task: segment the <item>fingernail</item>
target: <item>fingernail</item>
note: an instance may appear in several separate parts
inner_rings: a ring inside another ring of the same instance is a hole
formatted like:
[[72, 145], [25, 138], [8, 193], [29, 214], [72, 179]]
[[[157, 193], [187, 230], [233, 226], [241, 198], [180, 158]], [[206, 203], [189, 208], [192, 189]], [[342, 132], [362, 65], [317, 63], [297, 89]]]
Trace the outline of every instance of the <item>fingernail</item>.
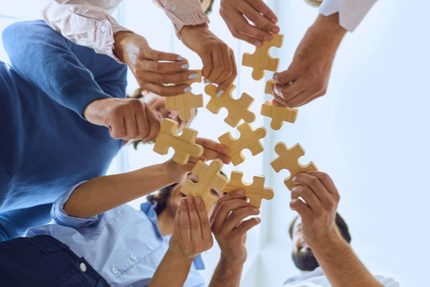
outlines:
[[192, 73], [194, 74], [190, 74], [188, 77], [188, 79], [192, 80], [190, 79], [196, 79], [200, 76], [196, 73]]
[[204, 81], [205, 85], [206, 84], [211, 82], [209, 80], [205, 78]]
[[297, 176], [292, 179], [294, 181], [292, 182], [297, 182], [298, 179]]
[[253, 212], [257, 214], [259, 214], [260, 210], [258, 209], [254, 209]]
[[261, 219], [259, 218], [255, 218], [255, 219], [259, 224], [261, 221]]
[[199, 206], [202, 204], [202, 199], [200, 197], [196, 197], [195, 200], [196, 205]]
[[190, 93], [192, 89], [191, 87], [188, 87], [184, 89], [184, 93]]
[[273, 33], [278, 33], [279, 31], [279, 27], [274, 27], [272, 30]]
[[177, 59], [178, 61], [182, 61], [186, 60], [184, 57], [180, 56], [178, 56]]
[[245, 194], [243, 190], [237, 190], [236, 193], [236, 195], [241, 196], [243, 196]]
[[181, 67], [181, 69], [185, 70], [189, 68], [189, 64], [182, 64]]
[[224, 93], [224, 90], [220, 90], [216, 95], [217, 97], [221, 97]]
[[262, 43], [261, 41], [257, 41], [256, 40], [255, 45], [259, 47], [260, 45], [261, 47]]

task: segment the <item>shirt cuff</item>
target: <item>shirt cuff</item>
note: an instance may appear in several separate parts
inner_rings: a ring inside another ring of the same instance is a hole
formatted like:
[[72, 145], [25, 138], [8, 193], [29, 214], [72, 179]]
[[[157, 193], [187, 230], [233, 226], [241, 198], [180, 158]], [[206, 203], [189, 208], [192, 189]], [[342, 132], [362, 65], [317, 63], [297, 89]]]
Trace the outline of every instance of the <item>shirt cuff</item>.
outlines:
[[378, 1], [376, 0], [324, 0], [320, 7], [320, 13], [325, 16], [331, 15], [335, 13], [339, 13], [339, 24], [346, 29], [351, 32], [352, 32], [356, 29], [375, 3]]
[[203, 10], [203, 9], [199, 0], [184, 0], [180, 1], [168, 0], [156, 0], [161, 5], [165, 12], [172, 22], [175, 28], [178, 35], [184, 26], [206, 25], [209, 23], [209, 19]]
[[86, 182], [85, 180], [77, 185], [69, 192], [58, 199], [53, 205], [51, 211], [51, 216], [55, 223], [65, 226], [77, 229], [83, 227], [88, 226], [95, 223], [99, 221], [102, 215], [103, 214], [99, 214], [93, 217], [87, 218], [80, 218], [71, 216], [67, 214], [64, 210], [64, 206], [71, 196], [79, 186]]

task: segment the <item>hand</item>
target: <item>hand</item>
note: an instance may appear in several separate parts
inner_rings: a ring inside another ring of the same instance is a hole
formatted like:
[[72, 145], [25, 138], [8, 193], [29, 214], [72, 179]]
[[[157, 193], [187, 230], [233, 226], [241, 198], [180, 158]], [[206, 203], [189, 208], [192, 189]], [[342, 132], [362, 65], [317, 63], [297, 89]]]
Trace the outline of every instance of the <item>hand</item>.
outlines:
[[288, 69], [283, 72], [274, 74], [274, 79], [276, 83], [274, 87], [275, 101], [283, 106], [294, 107], [299, 107], [325, 94], [327, 90], [332, 64], [334, 60], [337, 48], [346, 32], [339, 24], [337, 13], [332, 16], [326, 17], [320, 15], [316, 22], [309, 28], [296, 51], [292, 62]]
[[211, 218], [211, 222], [212, 230], [221, 249], [222, 258], [227, 261], [232, 262], [244, 263], [247, 257], [247, 253], [245, 245], [247, 232], [261, 222], [259, 218], [244, 219], [250, 216], [254, 216], [259, 214], [259, 210], [248, 203], [243, 191], [235, 191], [228, 194], [219, 199], [213, 211]]
[[115, 34], [115, 53], [120, 60], [128, 65], [133, 73], [140, 87], [145, 90], [150, 91], [162, 96], [172, 96], [181, 94], [191, 91], [190, 85], [187, 82], [198, 76], [192, 71], [187, 70], [189, 69], [188, 61], [176, 54], [161, 52], [150, 48], [145, 38], [137, 34], [129, 32], [119, 32]]
[[141, 140], [144, 142], [149, 142], [154, 140], [160, 129], [160, 118], [147, 105], [138, 99], [130, 99], [107, 98], [105, 99], [97, 100], [89, 104], [84, 111], [84, 117], [91, 123], [95, 125], [107, 127], [112, 138], [126, 140]]
[[176, 255], [177, 259], [193, 260], [193, 258], [202, 252], [212, 248], [213, 242], [210, 226], [206, 210], [203, 200], [199, 197], [194, 198], [190, 197], [186, 198], [182, 199], [179, 207], [175, 216], [174, 231], [170, 242], [169, 251]]
[[199, 161], [206, 161], [216, 159], [222, 160], [225, 164], [229, 164], [231, 160], [228, 155], [229, 150], [227, 146], [216, 142], [209, 139], [201, 138], [197, 138], [196, 143], [202, 146], [204, 151], [202, 155], [198, 157], [191, 157], [186, 165], [181, 165], [170, 159], [166, 164], [167, 168], [166, 169], [172, 180], [176, 182], [180, 182], [185, 179], [188, 173], [191, 172], [195, 164]]
[[234, 37], [245, 41], [256, 46], [261, 46], [264, 41], [270, 41], [273, 37], [272, 33], [278, 34], [280, 30], [276, 24], [278, 20], [273, 11], [261, 0], [221, 0], [221, 6], [220, 13]]
[[340, 199], [340, 196], [331, 178], [325, 173], [317, 171], [299, 174], [295, 177], [294, 182], [297, 186], [292, 189], [290, 207], [299, 213], [302, 221], [302, 232], [304, 241], [312, 248], [313, 245], [322, 243], [333, 235], [337, 236], [338, 232], [335, 221], [336, 210]]
[[203, 63], [202, 75], [206, 79], [218, 85], [218, 91], [221, 95], [234, 81], [237, 75], [237, 69], [233, 51], [222, 41], [218, 38], [204, 25], [200, 25], [196, 26], [187, 26], [183, 27], [180, 33], [183, 43], [189, 48], [199, 55]]
[[151, 93], [147, 93], [143, 96], [146, 100], [149, 96], [150, 100], [146, 102], [151, 109], [155, 112], [160, 119], [161, 120], [165, 118], [167, 118], [176, 121], [178, 124], [178, 129], [181, 130], [186, 126], [187, 126], [192, 119], [189, 121], [184, 121], [180, 119], [178, 111], [174, 110], [167, 109], [166, 104], [166, 97], [164, 97]]

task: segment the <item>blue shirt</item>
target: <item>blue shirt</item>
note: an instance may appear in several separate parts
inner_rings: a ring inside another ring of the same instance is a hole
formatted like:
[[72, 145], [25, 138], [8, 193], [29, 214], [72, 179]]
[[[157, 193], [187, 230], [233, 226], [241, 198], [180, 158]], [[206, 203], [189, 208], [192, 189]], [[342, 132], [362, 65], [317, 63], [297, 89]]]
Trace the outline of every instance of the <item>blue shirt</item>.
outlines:
[[1, 133], [0, 148], [0, 213], [51, 203], [79, 182], [104, 174], [110, 162], [122, 146], [122, 142], [111, 138], [107, 128], [93, 125], [86, 121], [82, 116], [85, 108], [92, 101], [103, 98], [125, 98], [126, 76], [126, 66], [118, 63], [108, 56], [97, 54], [91, 49], [77, 45], [61, 36], [42, 21], [16, 22], [3, 31], [3, 41], [11, 62], [12, 68], [0, 61], [0, 129]]
[[[141, 204], [141, 212], [127, 205], [124, 205], [89, 219], [70, 217], [63, 210], [64, 203], [69, 199], [70, 193], [58, 200], [53, 206], [51, 214], [56, 224], [30, 228], [26, 236], [31, 236], [44, 234], [52, 236], [69, 246], [77, 255], [85, 258], [95, 270], [99, 272], [112, 286], [147, 286], [166, 252], [169, 246], [169, 237], [163, 237], [159, 229], [156, 213], [150, 203]], [[199, 255], [195, 260], [185, 283], [184, 287], [200, 287], [205, 286], [205, 281], [198, 271], [204, 269], [204, 263]]]

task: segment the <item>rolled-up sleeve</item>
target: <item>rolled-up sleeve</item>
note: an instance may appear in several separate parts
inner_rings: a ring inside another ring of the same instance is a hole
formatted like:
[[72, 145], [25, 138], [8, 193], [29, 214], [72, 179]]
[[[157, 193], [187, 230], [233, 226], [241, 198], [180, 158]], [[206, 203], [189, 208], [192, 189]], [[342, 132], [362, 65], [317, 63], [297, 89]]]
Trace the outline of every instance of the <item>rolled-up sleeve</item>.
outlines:
[[340, 25], [352, 33], [354, 31], [365, 17], [377, 0], [324, 0], [320, 7], [320, 13], [325, 16], [328, 16], [335, 13], [339, 13]]
[[163, 9], [172, 22], [175, 27], [177, 33], [179, 33], [184, 26], [193, 25], [201, 25], [209, 23], [209, 19], [203, 10], [200, 0], [156, 0]]
[[55, 0], [48, 3], [43, 10], [43, 18], [48, 25], [55, 30], [60, 33], [66, 38], [77, 44], [94, 49], [96, 53], [108, 55], [119, 62], [121, 62], [114, 54], [114, 34], [121, 31], [130, 31], [122, 26], [104, 9], [100, 7], [92, 5], [88, 2], [84, 0]]
[[64, 209], [65, 204], [73, 193], [80, 185], [85, 182], [81, 182], [81, 183], [77, 185], [70, 191], [64, 195], [59, 198], [53, 205], [51, 211], [51, 216], [54, 222], [61, 225], [77, 229], [78, 228], [88, 226], [95, 223], [99, 221], [102, 215], [103, 214], [99, 214], [93, 217], [87, 218], [80, 218], [71, 216], [66, 213]]

